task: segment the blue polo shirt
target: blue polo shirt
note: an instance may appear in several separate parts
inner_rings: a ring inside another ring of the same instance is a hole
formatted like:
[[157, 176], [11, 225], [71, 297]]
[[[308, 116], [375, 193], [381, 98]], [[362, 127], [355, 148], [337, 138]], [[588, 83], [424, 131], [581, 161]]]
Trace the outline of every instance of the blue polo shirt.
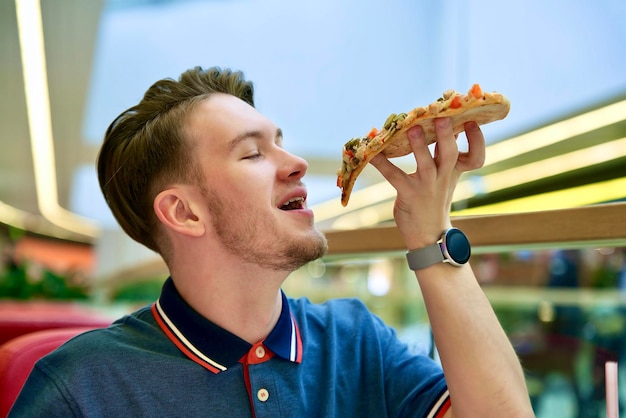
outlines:
[[322, 304], [313, 304], [306, 299], [288, 299], [283, 293], [283, 308], [277, 324], [265, 340], [252, 345], [207, 320], [195, 311], [181, 298], [172, 281], [168, 279], [157, 302], [120, 319], [106, 329], [91, 331], [74, 338], [36, 364], [9, 417], [60, 417], [79, 416], [102, 417], [118, 416], [149, 417], [165, 416], [206, 417], [437, 417], [449, 408], [449, 398], [441, 368], [426, 357], [413, 355], [397, 338], [394, 330], [370, 313], [360, 301], [352, 299], [333, 300]]

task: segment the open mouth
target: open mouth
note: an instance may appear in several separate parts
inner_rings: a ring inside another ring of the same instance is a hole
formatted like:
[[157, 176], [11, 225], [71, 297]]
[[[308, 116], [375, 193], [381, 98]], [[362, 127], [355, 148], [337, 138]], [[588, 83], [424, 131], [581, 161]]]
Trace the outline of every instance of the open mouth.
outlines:
[[293, 210], [302, 209], [304, 204], [305, 199], [302, 197], [293, 197], [279, 207], [279, 209], [289, 211], [289, 210]]

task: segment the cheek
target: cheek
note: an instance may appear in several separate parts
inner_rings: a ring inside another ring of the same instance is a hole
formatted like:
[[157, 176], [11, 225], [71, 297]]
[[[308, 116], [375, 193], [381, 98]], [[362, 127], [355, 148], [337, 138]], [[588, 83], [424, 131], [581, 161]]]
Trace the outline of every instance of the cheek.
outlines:
[[205, 182], [207, 188], [213, 191], [223, 200], [228, 200], [234, 203], [243, 201], [250, 202], [254, 196], [255, 201], [266, 201], [272, 198], [272, 191], [274, 187], [276, 179], [276, 173], [275, 166], [267, 159], [257, 161], [241, 161], [230, 163], [226, 163], [218, 161], [213, 161], [213, 164], [207, 164], [205, 171]]
[[226, 176], [219, 176], [221, 178], [213, 179], [214, 189], [219, 196], [226, 200], [236, 203], [246, 202], [247, 204], [266, 201], [271, 198], [271, 193], [273, 184], [271, 176], [263, 175], [257, 171], [253, 172], [247, 171], [239, 171]]
[[240, 185], [266, 187], [274, 183], [276, 176], [276, 171], [274, 166], [267, 160], [259, 161], [241, 164], [236, 170], [229, 171], [230, 182]]

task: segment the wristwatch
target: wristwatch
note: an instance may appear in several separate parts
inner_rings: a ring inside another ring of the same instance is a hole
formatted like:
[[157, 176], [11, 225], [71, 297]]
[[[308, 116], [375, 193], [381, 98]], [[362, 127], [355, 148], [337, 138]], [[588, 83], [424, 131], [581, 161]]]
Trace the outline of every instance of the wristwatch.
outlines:
[[410, 270], [418, 270], [441, 262], [450, 264], [454, 266], [459, 267], [468, 262], [471, 254], [471, 247], [467, 237], [459, 228], [451, 228], [446, 230], [435, 244], [422, 248], [409, 251], [406, 256]]

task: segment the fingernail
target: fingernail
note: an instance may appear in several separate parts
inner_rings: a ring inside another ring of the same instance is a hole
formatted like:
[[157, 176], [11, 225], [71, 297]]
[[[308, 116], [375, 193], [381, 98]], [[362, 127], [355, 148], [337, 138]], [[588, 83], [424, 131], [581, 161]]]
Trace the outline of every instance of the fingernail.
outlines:
[[450, 124], [450, 119], [448, 118], [438, 118], [436, 122], [439, 127], [441, 128], [445, 128], [449, 126]]
[[407, 135], [410, 139], [414, 139], [418, 138], [421, 132], [422, 127], [418, 125], [418, 126], [413, 127], [407, 131]]

